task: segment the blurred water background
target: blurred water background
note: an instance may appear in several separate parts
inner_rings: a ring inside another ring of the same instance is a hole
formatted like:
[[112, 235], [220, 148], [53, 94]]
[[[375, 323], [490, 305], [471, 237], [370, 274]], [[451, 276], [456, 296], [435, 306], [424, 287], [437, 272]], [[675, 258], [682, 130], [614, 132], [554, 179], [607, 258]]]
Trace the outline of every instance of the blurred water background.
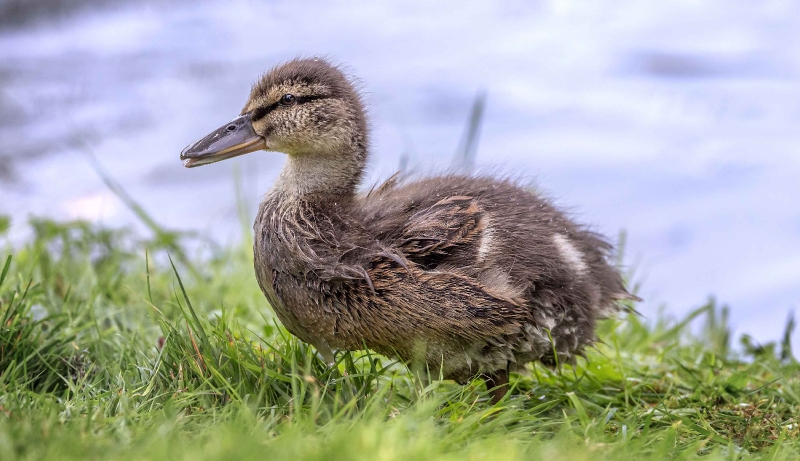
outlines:
[[225, 244], [242, 237], [236, 209], [235, 170], [251, 216], [282, 164], [282, 154], [262, 152], [195, 170], [184, 170], [177, 156], [183, 147], [237, 115], [255, 78], [274, 64], [299, 55], [323, 55], [345, 64], [361, 79], [372, 117], [372, 159], [369, 181], [390, 176], [401, 162], [418, 172], [440, 171], [451, 166], [477, 94], [486, 94], [486, 105], [475, 158], [478, 170], [504, 172], [533, 182], [581, 220], [615, 239], [623, 229], [628, 233], [626, 260], [642, 283], [642, 313], [650, 317], [662, 306], [678, 314], [699, 306], [711, 295], [730, 306], [733, 326], [761, 341], [778, 339], [787, 315], [800, 301], [800, 1], [778, 0], [567, 1], [555, 0], [497, 2], [356, 2], [228, 1], [0, 0], [0, 213], [13, 216], [11, 240], [26, 238], [26, 217], [81, 218], [111, 226], [142, 225], [102, 182], [88, 160], [90, 153], [165, 227], [200, 231]]

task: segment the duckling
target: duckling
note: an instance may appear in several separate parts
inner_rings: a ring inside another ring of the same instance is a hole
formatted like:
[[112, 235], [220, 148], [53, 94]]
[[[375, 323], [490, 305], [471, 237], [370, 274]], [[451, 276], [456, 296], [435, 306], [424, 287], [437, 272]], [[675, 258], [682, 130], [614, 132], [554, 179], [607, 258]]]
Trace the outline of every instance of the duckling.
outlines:
[[334, 361], [333, 351], [369, 349], [462, 384], [474, 377], [483, 377], [495, 403], [507, 393], [508, 373], [536, 360], [548, 365], [572, 361], [596, 341], [596, 320], [616, 314], [626, 301], [639, 299], [627, 292], [620, 274], [608, 261], [612, 247], [600, 236], [573, 222], [547, 199], [507, 179], [449, 174], [417, 180], [394, 177], [365, 193], [357, 192], [369, 155], [367, 120], [360, 93], [340, 68], [322, 59], [296, 59], [277, 66], [257, 80], [239, 117], [182, 150], [181, 157], [186, 167], [200, 166], [259, 150], [283, 152], [287, 155], [282, 172], [260, 204], [254, 226], [254, 266], [261, 290], [288, 331], [316, 348], [329, 363]]

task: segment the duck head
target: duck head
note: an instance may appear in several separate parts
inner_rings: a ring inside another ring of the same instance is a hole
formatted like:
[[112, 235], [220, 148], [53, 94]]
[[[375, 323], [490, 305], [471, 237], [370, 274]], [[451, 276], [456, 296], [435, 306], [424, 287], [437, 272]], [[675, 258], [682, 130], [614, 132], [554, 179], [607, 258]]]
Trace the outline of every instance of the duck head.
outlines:
[[194, 167], [208, 164], [260, 150], [283, 152], [299, 163], [326, 163], [355, 166], [357, 170], [363, 167], [366, 154], [366, 124], [363, 106], [359, 94], [340, 69], [322, 59], [295, 59], [276, 67], [267, 73], [253, 86], [249, 98], [240, 114], [232, 120], [184, 149], [180, 156], [185, 167]]

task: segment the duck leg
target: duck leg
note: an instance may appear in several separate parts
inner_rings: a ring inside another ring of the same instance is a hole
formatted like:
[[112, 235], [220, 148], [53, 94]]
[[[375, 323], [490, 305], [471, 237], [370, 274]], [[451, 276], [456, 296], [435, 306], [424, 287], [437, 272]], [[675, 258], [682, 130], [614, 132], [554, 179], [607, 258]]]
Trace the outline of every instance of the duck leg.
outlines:
[[493, 373], [485, 375], [486, 385], [492, 396], [491, 402], [494, 404], [498, 403], [506, 394], [508, 390], [509, 379], [507, 370], [497, 370]]

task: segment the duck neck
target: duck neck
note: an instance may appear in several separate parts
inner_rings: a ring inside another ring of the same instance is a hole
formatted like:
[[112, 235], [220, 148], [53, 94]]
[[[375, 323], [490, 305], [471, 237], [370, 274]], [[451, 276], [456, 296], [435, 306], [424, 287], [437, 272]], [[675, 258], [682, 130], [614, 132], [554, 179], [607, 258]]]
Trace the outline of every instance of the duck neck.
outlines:
[[272, 190], [272, 194], [277, 194], [286, 200], [298, 202], [327, 202], [333, 200], [346, 200], [352, 198], [355, 194], [366, 164], [367, 152], [364, 144], [358, 143], [348, 152], [321, 152], [289, 155], [281, 173]]

